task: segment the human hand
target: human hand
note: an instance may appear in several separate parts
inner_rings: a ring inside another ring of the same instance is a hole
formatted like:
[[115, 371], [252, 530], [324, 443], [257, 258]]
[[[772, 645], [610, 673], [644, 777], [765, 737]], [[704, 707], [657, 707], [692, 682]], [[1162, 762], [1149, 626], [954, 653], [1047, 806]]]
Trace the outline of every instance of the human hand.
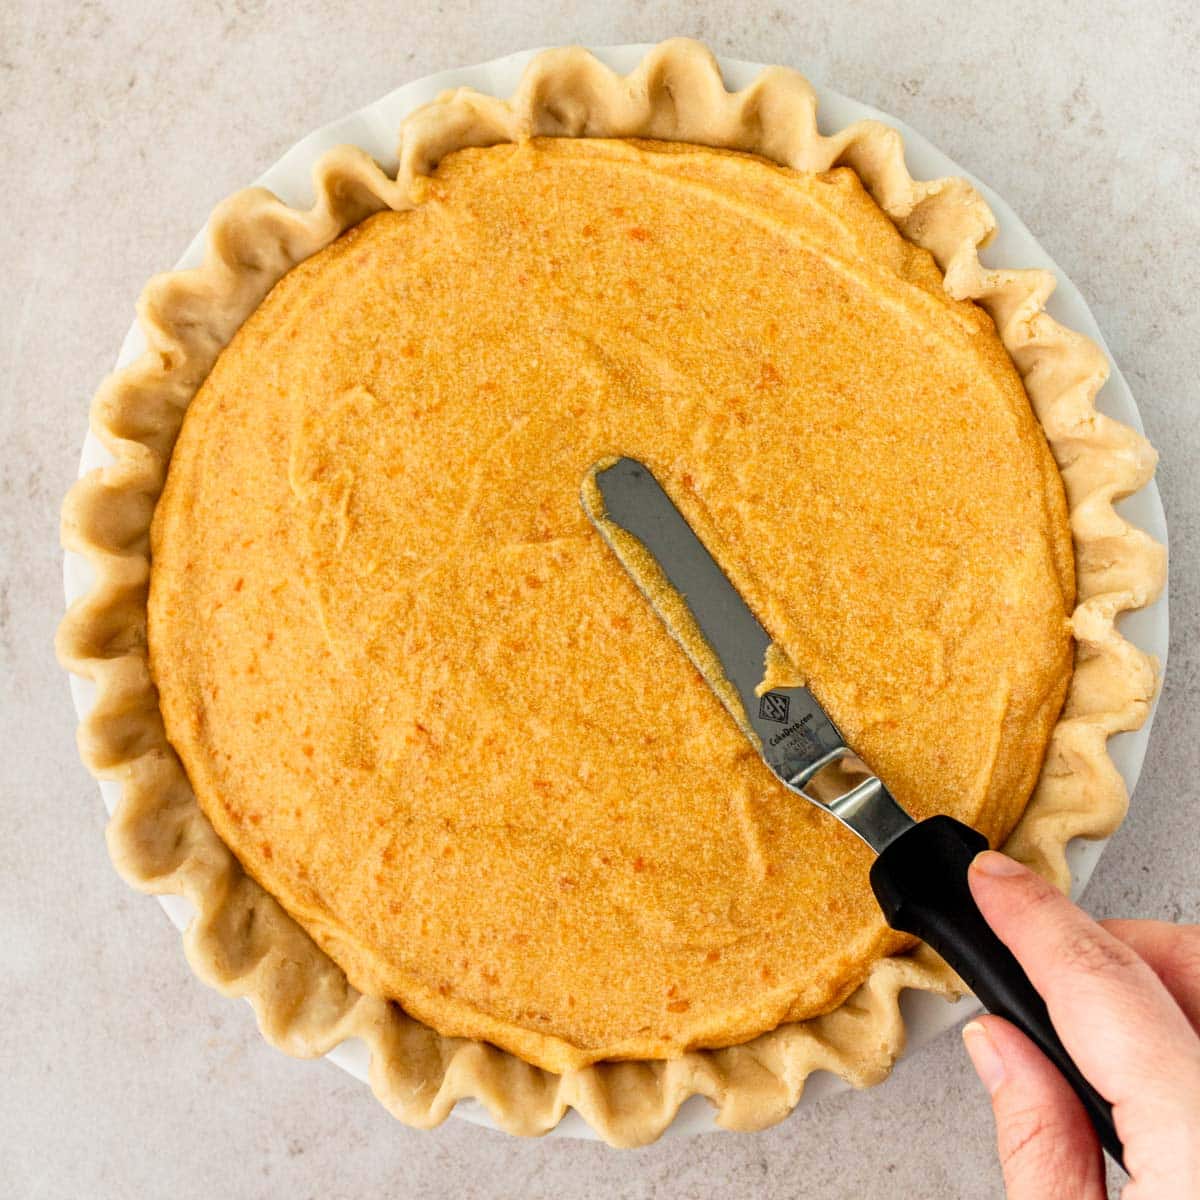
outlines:
[[[1124, 1200], [1197, 1200], [1200, 1196], [1200, 928], [1153, 921], [1093, 921], [1045, 880], [1003, 855], [987, 851], [977, 857], [970, 870], [970, 889], [985, 919], [1014, 954], [1043, 998], [1064, 1046], [1087, 1079], [1111, 1103], [1130, 1181]], [[1009, 1200], [1102, 1200], [1106, 1195], [1103, 1155], [1084, 1109], [1061, 1075], [1023, 1033], [1001, 1017], [988, 1015], [969, 1022], [962, 1033], [970, 1056], [991, 1097], [998, 1131], [998, 1146]]]

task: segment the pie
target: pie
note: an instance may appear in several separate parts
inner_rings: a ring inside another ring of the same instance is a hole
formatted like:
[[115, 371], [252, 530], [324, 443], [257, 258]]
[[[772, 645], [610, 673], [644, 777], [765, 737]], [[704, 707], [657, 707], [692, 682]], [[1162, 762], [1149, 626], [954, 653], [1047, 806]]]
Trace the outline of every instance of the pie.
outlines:
[[951, 812], [1062, 883], [1066, 840], [1111, 832], [1126, 801], [1104, 739], [1140, 723], [1156, 688], [1155, 665], [1116, 633], [1115, 614], [1153, 600], [1165, 575], [1161, 548], [1111, 508], [1154, 471], [1147, 443], [1093, 409], [1107, 367], [1097, 347], [1044, 313], [1052, 281], [1042, 272], [984, 270], [976, 254], [994, 225], [983, 200], [962, 180], [912, 181], [895, 132], [871, 122], [822, 138], [805, 81], [778, 69], [731, 95], [702, 47], [674, 41], [623, 80], [577, 49], [540, 55], [512, 101], [450, 93], [408, 118], [395, 179], [353, 147], [322, 160], [314, 209], [298, 213], [258, 190], [218, 208], [204, 267], [151, 281], [140, 308], [150, 351], [97, 395], [93, 421], [118, 460], [71, 491], [64, 538], [96, 564], [98, 583], [63, 623], [61, 657], [100, 686], [81, 739], [86, 762], [124, 784], [110, 839], [116, 863], [138, 887], [187, 894], [200, 912], [187, 946], [201, 976], [254, 1002], [266, 1036], [296, 1053], [320, 1053], [349, 1035], [369, 1042], [375, 1091], [405, 1121], [434, 1124], [465, 1094], [483, 1098], [506, 1129], [543, 1132], [571, 1105], [617, 1144], [653, 1139], [689, 1093], [708, 1095], [725, 1125], [756, 1128], [786, 1114], [819, 1066], [863, 1084], [882, 1077], [900, 1047], [899, 989], [960, 987], [935, 955], [887, 929], [866, 880], [871, 857], [855, 838], [780, 786], [591, 527], [578, 500], [584, 475], [607, 454], [648, 462], [773, 635], [781, 669], [806, 681], [853, 744], [915, 816]]

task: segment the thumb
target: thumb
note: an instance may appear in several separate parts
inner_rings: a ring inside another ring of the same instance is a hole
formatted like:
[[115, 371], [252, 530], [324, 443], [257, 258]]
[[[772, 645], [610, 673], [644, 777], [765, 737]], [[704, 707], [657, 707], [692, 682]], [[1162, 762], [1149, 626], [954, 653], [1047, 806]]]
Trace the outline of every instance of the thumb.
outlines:
[[998, 1151], [1002, 1166], [1008, 1200], [1104, 1200], [1106, 1193], [1103, 1160], [1099, 1144], [1083, 1107], [1061, 1074], [1027, 1037], [1007, 1021], [994, 1016], [983, 1016], [967, 1024], [963, 1031], [964, 1042], [978, 1074], [990, 1093], [997, 1129]]

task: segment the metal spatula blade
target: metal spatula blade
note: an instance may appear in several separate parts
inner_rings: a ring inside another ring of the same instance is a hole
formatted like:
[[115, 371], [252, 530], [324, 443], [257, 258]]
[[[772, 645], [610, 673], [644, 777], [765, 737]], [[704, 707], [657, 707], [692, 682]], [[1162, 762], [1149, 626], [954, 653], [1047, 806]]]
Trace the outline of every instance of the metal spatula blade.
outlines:
[[[808, 687], [761, 689], [772, 639], [647, 467], [631, 457], [598, 462], [583, 482], [582, 501], [588, 516], [748, 738], [756, 744], [767, 766], [788, 788], [838, 818], [878, 854], [870, 873], [872, 888], [889, 925], [925, 940], [954, 968], [990, 1011], [1006, 1017], [1024, 1031], [1058, 1067], [1085, 1107], [1106, 1150], [1120, 1163], [1122, 1150], [1109, 1105], [1084, 1078], [1061, 1043], [1043, 1001], [1008, 948], [993, 933], [976, 906], [967, 881], [967, 868], [988, 841], [968, 826], [943, 814], [916, 823], [848, 745]], [[672, 601], [668, 607], [658, 590], [664, 582]]]
[[[709, 678], [714, 660], [729, 686], [713, 688], [744, 731], [754, 739], [765, 762], [785, 785], [828, 810], [878, 852], [914, 823], [852, 750], [807, 687], [761, 689], [772, 639], [652, 474], [638, 461], [624, 457], [594, 472], [595, 496], [585, 487], [584, 504], [593, 522], [641, 587], [638, 570], [630, 564], [615, 530], [632, 536], [651, 556], [668, 584], [680, 598], [713, 658], [696, 656], [693, 642], [663, 618], [701, 672]], [[594, 512], [597, 494], [603, 509]]]

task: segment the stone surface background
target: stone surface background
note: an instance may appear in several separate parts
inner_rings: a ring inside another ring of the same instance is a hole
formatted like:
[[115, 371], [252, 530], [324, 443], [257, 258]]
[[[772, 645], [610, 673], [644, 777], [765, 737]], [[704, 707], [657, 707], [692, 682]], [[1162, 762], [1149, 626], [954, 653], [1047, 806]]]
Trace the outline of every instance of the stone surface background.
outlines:
[[58, 504], [75, 471], [90, 392], [112, 362], [143, 279], [173, 262], [215, 201], [251, 179], [304, 133], [422, 74], [540, 44], [648, 41], [688, 33], [733, 56], [786, 63], [909, 122], [1007, 198], [1089, 299], [1163, 455], [1159, 478], [1172, 532], [1173, 657], [1147, 763], [1128, 822], [1110, 845], [1085, 899], [1094, 912], [1197, 921], [1200, 653], [1192, 636], [1197, 620], [1200, 330], [1197, 319], [1200, 167], [1195, 122], [1200, 85], [1200, 27], [1187, 0], [1141, 4], [1031, 3], [672, 2], [408, 4], [369, 0], [342, 6], [311, 0], [8, 1], [0, 6], [0, 252], [5, 285], [0, 292], [0, 725], [0, 965], [5, 1017], [0, 1023], [0, 1195], [26, 1198], [257, 1197], [625, 1197], [992, 1198], [1001, 1194], [986, 1100], [955, 1035], [944, 1036], [871, 1092], [827, 1098], [763, 1135], [671, 1138], [637, 1153], [566, 1140], [519, 1141], [453, 1120], [431, 1134], [396, 1125], [359, 1085], [328, 1064], [292, 1061], [261, 1043], [247, 1007], [220, 998], [192, 980], [175, 933], [154, 901], [127, 890], [107, 863], [99, 795], [74, 755], [69, 691], [50, 648], [61, 605]]

